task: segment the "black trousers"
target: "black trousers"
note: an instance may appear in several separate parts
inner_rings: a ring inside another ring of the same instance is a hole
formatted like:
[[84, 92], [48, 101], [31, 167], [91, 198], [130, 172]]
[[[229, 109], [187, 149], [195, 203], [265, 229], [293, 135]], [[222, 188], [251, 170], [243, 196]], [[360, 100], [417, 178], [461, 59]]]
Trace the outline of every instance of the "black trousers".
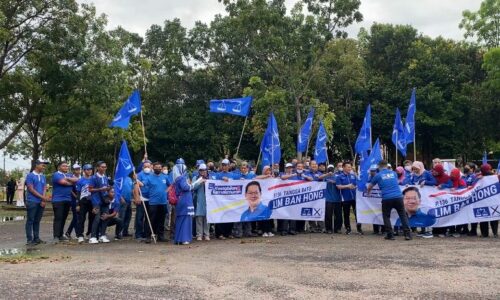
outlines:
[[499, 221], [489, 221], [491, 222], [480, 222], [480, 226], [481, 234], [483, 237], [487, 237], [489, 236], [489, 232], [488, 223], [491, 226], [492, 232], [494, 235], [498, 235], [498, 227]]
[[234, 223], [218, 223], [216, 224], [215, 225], [215, 233], [216, 237], [218, 237], [222, 236], [227, 237], [230, 235], [231, 235], [233, 224]]
[[297, 220], [296, 223], [296, 231], [299, 232], [305, 232], [305, 221], [301, 220]]
[[[159, 205], [152, 205], [150, 204], [148, 208], [148, 212], [153, 230], [154, 234], [156, 235], [157, 239], [165, 239], [164, 232], [164, 226], [167, 210], [167, 204]], [[151, 238], [151, 231], [146, 219], [145, 226], [146, 238]]]
[[116, 226], [115, 231], [115, 237], [118, 237], [121, 232], [123, 229], [123, 219], [119, 218], [120, 217], [116, 217], [114, 218], [108, 219], [106, 223], [106, 228], [113, 226]]
[[6, 198], [7, 204], [13, 204], [14, 194], [15, 196], [15, 191], [7, 191], [7, 200]]
[[393, 229], [391, 224], [390, 217], [392, 209], [396, 209], [402, 225], [403, 231], [409, 234], [410, 230], [408, 218], [404, 209], [403, 197], [400, 198], [384, 200], [382, 202], [382, 211], [384, 224], [386, 232], [391, 235], [393, 234]]
[[[344, 227], [345, 225], [346, 230], [351, 230], [350, 221], [350, 216], [351, 206], [354, 213], [356, 222], [357, 222], [356, 211], [356, 203], [353, 199], [352, 201], [346, 201], [342, 202], [342, 206], [344, 222]], [[357, 223], [357, 230], [361, 232], [361, 224]]]
[[259, 221], [259, 226], [262, 230], [264, 234], [265, 233], [272, 232], [274, 228], [274, 220], [265, 220], [263, 221]]
[[296, 221], [294, 220], [278, 220], [278, 231], [283, 232], [296, 232]]
[[[328, 231], [332, 231], [337, 232], [341, 230], [342, 226], [342, 203], [340, 202], [326, 202], [325, 219], [325, 230]], [[332, 223], [332, 219], [333, 217], [333, 221]]]
[[89, 198], [85, 197], [80, 200], [79, 203], [80, 210], [79, 211], [78, 221], [76, 229], [76, 233], [77, 237], [81, 237], [85, 236], [83, 235], [85, 227], [85, 221], [88, 215], [88, 229], [87, 233], [88, 235], [91, 231], [92, 223], [93, 222], [94, 214], [92, 213], [92, 209], [93, 209], [91, 200]]
[[61, 202], [56, 202], [52, 204], [53, 206], [54, 215], [53, 228], [53, 237], [56, 238], [60, 238], [63, 236], [65, 223], [70, 209], [70, 201], [63, 201]]

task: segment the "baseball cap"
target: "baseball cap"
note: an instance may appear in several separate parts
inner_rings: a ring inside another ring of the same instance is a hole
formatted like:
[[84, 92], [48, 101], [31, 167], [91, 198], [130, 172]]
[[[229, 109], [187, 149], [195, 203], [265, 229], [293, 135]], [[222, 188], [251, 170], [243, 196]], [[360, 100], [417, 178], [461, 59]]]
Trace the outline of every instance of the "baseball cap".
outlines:
[[227, 159], [223, 159], [221, 163], [224, 164], [230, 164], [230, 161]]
[[378, 168], [379, 167], [375, 164], [372, 164], [370, 167], [370, 171], [377, 170]]
[[203, 163], [199, 165], [198, 170], [206, 170], [207, 168], [206, 164]]
[[331, 164], [330, 163], [327, 167], [327, 169], [329, 168], [333, 168], [335, 167]]
[[83, 166], [83, 170], [92, 170], [93, 168], [91, 164], [84, 164]]
[[181, 158], [180, 158], [176, 160], [176, 164], [185, 164], [185, 161]]
[[201, 164], [205, 164], [205, 161], [203, 160], [197, 160], [196, 162], [196, 166], [201, 166]]
[[41, 159], [38, 159], [35, 161], [35, 165], [45, 164], [49, 164], [49, 162]]
[[72, 167], [74, 169], [81, 169], [81, 166], [80, 165], [75, 163]]
[[287, 163], [285, 166], [285, 168], [293, 167], [293, 164], [291, 163]]

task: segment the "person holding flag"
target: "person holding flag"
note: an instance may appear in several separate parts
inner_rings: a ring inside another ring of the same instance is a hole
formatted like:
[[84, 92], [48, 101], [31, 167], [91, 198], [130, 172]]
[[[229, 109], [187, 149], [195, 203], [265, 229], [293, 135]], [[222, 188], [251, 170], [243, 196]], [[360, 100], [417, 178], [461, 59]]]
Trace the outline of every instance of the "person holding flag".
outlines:
[[[115, 173], [114, 182], [114, 199], [115, 205], [119, 204], [118, 214], [122, 222], [124, 221], [127, 209], [127, 202], [130, 208], [130, 204], [132, 189], [132, 182], [130, 176], [129, 178], [130, 173], [134, 172], [134, 168], [132, 160], [129, 153], [126, 141], [122, 141]], [[117, 226], [116, 228], [115, 239], [122, 239], [122, 226]], [[128, 232], [128, 225], [127, 230]]]
[[[341, 192], [343, 202], [342, 202], [344, 225], [346, 229], [345, 235], [351, 235], [351, 230], [350, 221], [351, 207], [356, 219], [356, 188], [357, 180], [355, 175], [352, 171], [352, 166], [350, 162], [343, 162], [343, 171], [337, 178], [337, 187]], [[357, 228], [358, 234], [363, 235], [362, 227], [360, 223], [357, 223]]]
[[91, 231], [91, 227], [95, 216], [92, 212], [93, 208], [92, 204], [91, 193], [89, 189], [93, 176], [92, 177], [93, 168], [91, 164], [84, 164], [83, 167], [83, 175], [76, 184], [77, 198], [76, 209], [79, 213], [78, 222], [76, 229], [77, 239], [78, 237], [78, 243], [83, 243], [84, 241], [85, 220], [88, 218], [88, 222], [89, 234]]
[[164, 231], [164, 227], [167, 210], [167, 190], [171, 183], [168, 176], [162, 173], [163, 165], [159, 162], [155, 162], [153, 165], [153, 174], [146, 177], [145, 181], [142, 182], [149, 192], [149, 201], [148, 214], [150, 218], [151, 225], [153, 232], [149, 226], [145, 228], [146, 230], [146, 243], [151, 243], [153, 233], [157, 237], [157, 241], [162, 242], [166, 242], [169, 240], [165, 238]]

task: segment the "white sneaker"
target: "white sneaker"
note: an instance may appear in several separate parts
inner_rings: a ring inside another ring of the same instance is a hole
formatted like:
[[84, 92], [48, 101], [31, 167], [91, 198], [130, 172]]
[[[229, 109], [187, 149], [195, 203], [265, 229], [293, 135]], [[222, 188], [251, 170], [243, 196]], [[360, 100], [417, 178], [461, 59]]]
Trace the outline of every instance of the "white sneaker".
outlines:
[[270, 232], [266, 235], [269, 237], [273, 237], [275, 235], [271, 232]]
[[268, 233], [263, 233], [262, 237], [268, 237], [269, 236]]
[[80, 244], [84, 242], [84, 238], [82, 237], [78, 237], [78, 243], [80, 243]]
[[106, 235], [102, 236], [99, 238], [99, 242], [105, 243], [109, 243], [111, 241], [105, 236]]
[[89, 239], [89, 244], [98, 244], [98, 242], [97, 238], [93, 237]]

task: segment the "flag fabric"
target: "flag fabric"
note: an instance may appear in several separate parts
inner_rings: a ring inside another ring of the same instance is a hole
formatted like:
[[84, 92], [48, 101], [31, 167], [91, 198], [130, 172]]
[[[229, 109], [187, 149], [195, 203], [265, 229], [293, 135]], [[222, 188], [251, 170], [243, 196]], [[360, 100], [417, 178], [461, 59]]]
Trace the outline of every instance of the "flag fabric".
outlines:
[[371, 107], [372, 106], [368, 105], [365, 115], [362, 127], [356, 141], [355, 146], [355, 153], [360, 154], [364, 151], [370, 150], [371, 148]]
[[369, 173], [370, 166], [374, 164], [378, 164], [382, 158], [382, 154], [380, 148], [380, 143], [378, 137], [369, 155], [366, 159], [363, 160], [360, 167], [360, 178], [358, 182], [357, 186], [360, 191], [365, 191], [366, 189], [366, 185], [368, 181]]
[[129, 176], [129, 175], [134, 169], [133, 163], [128, 150], [127, 144], [125, 140], [123, 140], [121, 146], [118, 158], [115, 172], [114, 183], [115, 197], [115, 201], [120, 201], [123, 186], [123, 182], [125, 178]]
[[214, 100], [210, 100], [210, 112], [217, 113], [223, 113], [241, 116], [245, 117], [249, 115], [250, 109], [252, 104], [253, 98], [252, 96], [248, 96], [242, 98]]
[[113, 120], [108, 127], [116, 127], [126, 129], [128, 128], [131, 117], [141, 112], [141, 102], [140, 93], [138, 90], [134, 90], [134, 91], [126, 101], [115, 116]]
[[307, 152], [307, 149], [310, 136], [312, 128], [313, 120], [315, 111], [314, 108], [311, 108], [306, 120], [300, 130], [300, 132], [298, 136], [297, 145], [297, 152]]
[[416, 90], [417, 89], [413, 88], [409, 106], [408, 108], [407, 115], [405, 121], [405, 140], [407, 145], [414, 141], [415, 139], [415, 124], [416, 102]]
[[322, 122], [320, 122], [320, 125], [318, 130], [316, 142], [314, 155], [314, 159], [318, 164], [321, 163], [326, 163], [327, 161], [327, 145], [326, 147], [327, 139], [327, 134]]
[[281, 159], [281, 150], [280, 146], [279, 133], [277, 123], [273, 113], [270, 113], [268, 120], [267, 128], [261, 143], [261, 149], [263, 158], [262, 163], [263, 166], [267, 165], [271, 165], [274, 163], [279, 163]]
[[487, 164], [488, 160], [487, 159], [487, 151], [484, 151], [483, 154], [482, 163], [483, 165]]
[[500, 176], [500, 157], [499, 160], [497, 167], [497, 174], [499, 174]]
[[403, 123], [402, 124], [399, 108], [397, 108], [396, 113], [395, 122], [393, 127], [392, 140], [393, 143], [403, 156], [406, 156], [406, 148], [405, 133]]

